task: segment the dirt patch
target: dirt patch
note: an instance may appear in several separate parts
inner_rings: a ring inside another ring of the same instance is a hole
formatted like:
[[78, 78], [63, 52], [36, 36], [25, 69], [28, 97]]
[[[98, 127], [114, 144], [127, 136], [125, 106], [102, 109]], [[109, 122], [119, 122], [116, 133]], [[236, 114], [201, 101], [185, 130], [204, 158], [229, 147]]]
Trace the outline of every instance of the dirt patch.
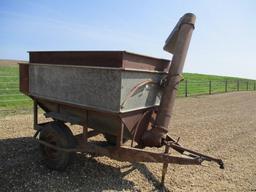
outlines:
[[[180, 98], [177, 100], [171, 127], [171, 136], [176, 137], [181, 136], [181, 143], [186, 146], [207, 154], [222, 158], [225, 163], [225, 170], [220, 169], [214, 164], [205, 162], [204, 166], [189, 166], [169, 165], [166, 181], [166, 186], [168, 190], [173, 191], [256, 191], [256, 92], [240, 92], [238, 93], [233, 93], [186, 98]], [[32, 128], [32, 115], [21, 115], [2, 117], [0, 123], [0, 181], [1, 191], [112, 191], [159, 191], [158, 187], [161, 174], [161, 164], [148, 163], [146, 164], [141, 163], [133, 164], [120, 162], [104, 157], [92, 157], [89, 155], [79, 155], [73, 164], [64, 172], [51, 171], [45, 168], [41, 159], [37, 143], [30, 138], [34, 132]], [[103, 139], [99, 135], [96, 139]]]

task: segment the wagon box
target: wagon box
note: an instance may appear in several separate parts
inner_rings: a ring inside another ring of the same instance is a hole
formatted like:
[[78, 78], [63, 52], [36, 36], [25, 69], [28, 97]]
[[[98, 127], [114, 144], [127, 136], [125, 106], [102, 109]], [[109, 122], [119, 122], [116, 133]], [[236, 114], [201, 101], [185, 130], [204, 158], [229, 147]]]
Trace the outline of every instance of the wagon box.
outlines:
[[[29, 72], [29, 83], [25, 86], [30, 88], [23, 91], [34, 97], [42, 98], [89, 108], [97, 110], [116, 113], [120, 113], [156, 106], [160, 104], [161, 91], [158, 84], [165, 74], [169, 64], [169, 60], [158, 59], [130, 53], [123, 51], [98, 51], [82, 51], [78, 52], [30, 52], [30, 62], [27, 63]], [[24, 74], [21, 69], [21, 77], [27, 78], [28, 73]], [[132, 91], [138, 86], [137, 91], [132, 94]], [[77, 60], [73, 59], [78, 56]]]

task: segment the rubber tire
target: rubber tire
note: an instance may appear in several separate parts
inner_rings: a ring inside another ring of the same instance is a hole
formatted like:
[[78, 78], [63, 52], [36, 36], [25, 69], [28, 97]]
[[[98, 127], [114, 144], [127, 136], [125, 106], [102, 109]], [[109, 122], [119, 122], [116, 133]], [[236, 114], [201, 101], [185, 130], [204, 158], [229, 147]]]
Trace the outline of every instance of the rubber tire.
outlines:
[[[70, 129], [62, 122], [57, 121], [53, 121], [45, 125], [45, 126], [40, 133], [39, 138], [41, 140], [55, 145], [59, 147], [68, 148], [74, 148], [76, 145], [76, 141]], [[66, 168], [72, 161], [74, 159], [75, 153], [69, 153], [61, 151], [57, 151], [50, 148], [44, 145], [40, 144], [40, 149], [46, 166], [50, 169], [61, 171], [65, 170]]]
[[[109, 134], [105, 133], [103, 134], [106, 140], [109, 145], [116, 145], [116, 136], [114, 135]], [[123, 139], [123, 143], [124, 143], [129, 140], [124, 138]]]

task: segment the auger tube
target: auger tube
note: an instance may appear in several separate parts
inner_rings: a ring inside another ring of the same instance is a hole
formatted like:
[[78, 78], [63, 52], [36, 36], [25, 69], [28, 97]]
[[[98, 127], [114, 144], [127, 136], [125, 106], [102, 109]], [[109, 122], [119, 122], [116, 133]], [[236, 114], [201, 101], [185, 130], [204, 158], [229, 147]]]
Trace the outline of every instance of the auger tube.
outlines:
[[168, 52], [173, 54], [171, 65], [168, 73], [166, 86], [164, 88], [160, 104], [154, 125], [153, 125], [151, 130], [145, 132], [142, 137], [142, 145], [152, 147], [160, 147], [162, 146], [168, 132], [173, 108], [177, 92], [179, 82], [181, 81], [184, 64], [187, 53], [194, 28], [196, 17], [193, 13], [188, 13], [181, 17], [179, 21], [170, 35], [167, 39], [165, 43], [164, 50]]

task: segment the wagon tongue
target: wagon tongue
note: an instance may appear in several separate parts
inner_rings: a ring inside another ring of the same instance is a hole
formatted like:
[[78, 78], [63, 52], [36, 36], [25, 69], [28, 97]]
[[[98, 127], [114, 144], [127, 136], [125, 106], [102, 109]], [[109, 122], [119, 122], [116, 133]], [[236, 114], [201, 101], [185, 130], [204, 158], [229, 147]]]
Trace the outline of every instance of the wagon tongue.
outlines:
[[215, 162], [219, 165], [220, 169], [224, 169], [224, 164], [222, 160], [220, 159], [215, 158], [210, 156], [205, 155], [187, 148], [181, 146], [178, 142], [179, 139], [176, 141], [173, 139], [168, 135], [167, 135], [166, 139], [163, 141], [165, 146], [169, 148], [171, 148], [183, 155], [185, 155], [191, 157], [195, 159], [200, 159], [201, 162], [206, 161], [211, 161]]

